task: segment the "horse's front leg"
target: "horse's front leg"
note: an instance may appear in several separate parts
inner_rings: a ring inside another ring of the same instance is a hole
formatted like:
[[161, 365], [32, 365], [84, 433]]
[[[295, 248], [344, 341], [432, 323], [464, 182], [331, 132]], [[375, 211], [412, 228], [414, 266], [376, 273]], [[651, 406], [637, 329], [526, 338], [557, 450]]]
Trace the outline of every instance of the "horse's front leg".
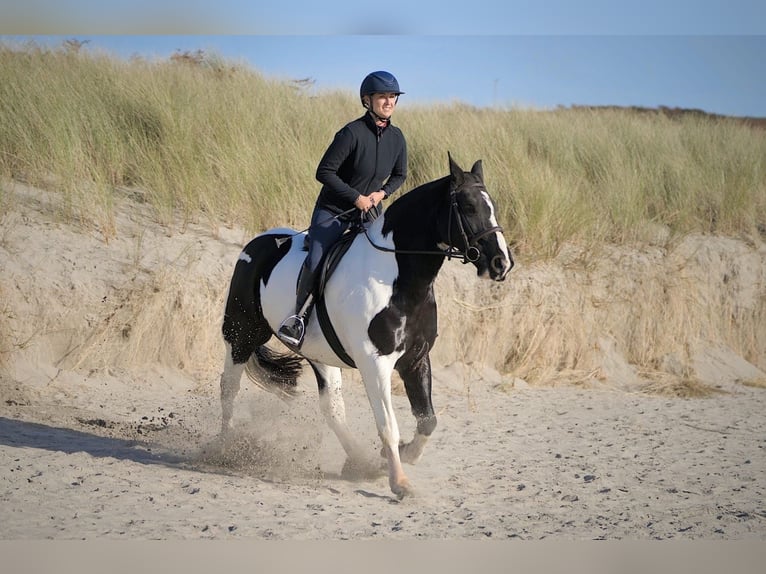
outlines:
[[411, 405], [412, 412], [417, 422], [417, 427], [412, 442], [399, 444], [399, 452], [401, 460], [406, 463], [415, 464], [421, 457], [425, 446], [437, 423], [431, 399], [431, 391], [432, 379], [429, 355], [422, 352], [416, 360], [410, 363], [405, 355], [397, 364], [397, 369], [404, 382], [407, 395]]
[[393, 493], [400, 498], [412, 493], [413, 489], [402, 467], [399, 449], [399, 441], [400, 435], [391, 399], [391, 377], [392, 369], [383, 363], [373, 362], [360, 367], [368, 398], [373, 411], [379, 436], [382, 442], [384, 455], [388, 463], [389, 485]]
[[320, 409], [324, 416], [326, 421], [338, 439], [347, 455], [347, 460], [343, 468], [342, 475], [347, 478], [355, 479], [364, 478], [376, 478], [382, 475], [382, 469], [378, 461], [374, 460], [364, 452], [347, 425], [345, 411], [345, 406], [342, 394], [342, 382], [341, 369], [309, 361], [316, 376], [319, 392]]

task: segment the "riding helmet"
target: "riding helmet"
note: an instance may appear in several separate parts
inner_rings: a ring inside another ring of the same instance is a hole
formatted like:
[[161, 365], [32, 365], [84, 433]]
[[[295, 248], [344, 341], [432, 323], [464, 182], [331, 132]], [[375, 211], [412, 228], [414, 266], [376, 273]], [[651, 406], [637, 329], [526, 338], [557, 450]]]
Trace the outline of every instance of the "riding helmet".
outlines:
[[378, 93], [395, 93], [397, 96], [404, 93], [400, 89], [397, 79], [390, 73], [386, 71], [376, 71], [367, 75], [362, 82], [360, 89], [360, 99], [363, 99], [363, 96]]

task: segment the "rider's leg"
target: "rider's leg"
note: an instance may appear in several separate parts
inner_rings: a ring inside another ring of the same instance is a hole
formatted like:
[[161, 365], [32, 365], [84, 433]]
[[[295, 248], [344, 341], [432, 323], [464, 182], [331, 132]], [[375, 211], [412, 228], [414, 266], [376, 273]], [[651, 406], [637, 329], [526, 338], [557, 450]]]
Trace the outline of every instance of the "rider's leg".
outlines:
[[277, 335], [281, 340], [294, 346], [300, 347], [305, 329], [305, 322], [313, 305], [312, 296], [316, 273], [326, 252], [340, 237], [350, 224], [337, 219], [333, 213], [320, 208], [315, 208], [312, 218], [309, 236], [308, 254], [300, 272], [296, 296], [296, 307], [295, 314], [287, 317], [278, 330]]
[[305, 318], [308, 314], [307, 304], [312, 304], [308, 300], [312, 293], [315, 274], [308, 257], [304, 262], [299, 273], [298, 284], [296, 294], [296, 300], [295, 315]]

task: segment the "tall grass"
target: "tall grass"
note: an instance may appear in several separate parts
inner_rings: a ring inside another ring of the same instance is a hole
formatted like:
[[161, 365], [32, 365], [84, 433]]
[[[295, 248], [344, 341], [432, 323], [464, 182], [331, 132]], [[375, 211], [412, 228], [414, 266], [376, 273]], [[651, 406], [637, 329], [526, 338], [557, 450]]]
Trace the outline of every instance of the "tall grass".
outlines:
[[[256, 71], [200, 52], [163, 61], [121, 60], [69, 44], [55, 50], [32, 45], [22, 47], [0, 46], [0, 175], [58, 188], [67, 198], [63, 215], [113, 234], [113, 202], [125, 192], [154, 206], [159, 221], [173, 226], [192, 220], [227, 221], [257, 231], [274, 225], [306, 226], [319, 186], [314, 177], [317, 162], [337, 129], [362, 111], [354, 94], [342, 92], [314, 94], [295, 83], [268, 79]], [[410, 175], [403, 191], [447, 174], [447, 151], [467, 170], [476, 159], [483, 159], [487, 185], [498, 203], [501, 222], [522, 258], [553, 257], [566, 241], [586, 244], [642, 242], [654, 238], [659, 227], [668, 235], [696, 231], [748, 235], [766, 222], [766, 133], [731, 121], [695, 116], [676, 118], [617, 110], [566, 110], [478, 109], [458, 103], [423, 106], [409, 105], [404, 95], [394, 120], [406, 133], [410, 154]]]
[[[713, 248], [693, 234], [702, 232], [748, 238], [766, 230], [766, 131], [729, 119], [692, 114], [674, 116], [615, 109], [478, 109], [463, 104], [413, 105], [403, 96], [394, 119], [408, 137], [410, 174], [402, 192], [447, 174], [447, 151], [466, 169], [482, 158], [485, 177], [518, 260], [548, 259], [514, 272], [512, 290], [505, 284], [462, 285], [453, 268], [439, 277], [449, 288], [440, 290], [440, 337], [434, 358], [480, 360], [533, 382], [554, 378], [591, 379], [603, 365], [596, 347], [613, 345], [639, 371], [663, 375], [678, 360], [685, 378], [695, 344], [721, 342], [757, 366], [764, 367], [764, 294], [761, 254], [740, 249], [741, 243], [722, 239]], [[301, 83], [271, 80], [253, 70], [198, 51], [160, 61], [122, 60], [67, 43], [58, 49], [0, 46], [0, 178], [11, 178], [56, 191], [50, 204], [62, 219], [99, 231], [108, 240], [116, 233], [114, 219], [124, 198], [144, 202], [158, 222], [176, 228], [192, 221], [218, 226], [228, 221], [254, 232], [276, 225], [306, 226], [319, 186], [314, 177], [317, 162], [338, 128], [363, 112], [355, 94], [343, 92], [314, 93]], [[106, 312], [97, 330], [88, 325], [67, 348], [81, 345], [73, 364], [145, 360], [200, 366], [200, 358], [216, 348], [201, 332], [218, 337], [216, 322], [226, 277], [184, 292], [189, 275], [186, 269], [177, 276], [162, 271], [124, 294], [119, 306]], [[0, 305], [0, 368], [14, 346], [7, 336], [18, 323], [11, 307]], [[18, 196], [0, 184], [0, 218]], [[0, 284], [0, 302], [11, 292]], [[124, 325], [132, 326], [126, 345]], [[177, 313], [176, 302], [189, 313]]]

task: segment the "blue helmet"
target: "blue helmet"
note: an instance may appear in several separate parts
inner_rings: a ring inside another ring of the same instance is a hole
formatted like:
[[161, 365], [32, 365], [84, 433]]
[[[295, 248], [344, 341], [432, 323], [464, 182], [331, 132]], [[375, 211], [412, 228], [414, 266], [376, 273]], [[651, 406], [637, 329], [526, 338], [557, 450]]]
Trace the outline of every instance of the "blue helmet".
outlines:
[[403, 94], [399, 87], [397, 79], [390, 73], [386, 71], [376, 71], [367, 75], [362, 82], [360, 89], [360, 99], [363, 99], [363, 96], [378, 93], [394, 93], [397, 95]]

